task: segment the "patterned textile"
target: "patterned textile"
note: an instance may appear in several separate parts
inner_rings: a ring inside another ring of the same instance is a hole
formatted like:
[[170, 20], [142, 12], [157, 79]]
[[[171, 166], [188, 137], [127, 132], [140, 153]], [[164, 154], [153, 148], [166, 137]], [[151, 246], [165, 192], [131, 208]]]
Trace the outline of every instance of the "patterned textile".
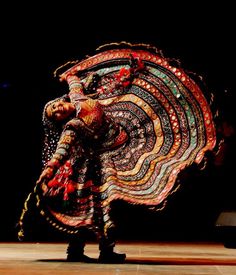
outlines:
[[[89, 76], [93, 75], [97, 77], [95, 87], [91, 96], [87, 93], [90, 98], [98, 104], [104, 114], [101, 130], [91, 133], [91, 124], [82, 125], [77, 119], [72, 120], [64, 132], [70, 136], [69, 130], [76, 134], [75, 141], [72, 145], [72, 154], [58, 170], [54, 180], [60, 178], [64, 187], [60, 189], [52, 184], [47, 193], [43, 195], [39, 192], [38, 201], [43, 213], [51, 224], [60, 230], [75, 234], [80, 226], [88, 226], [97, 232], [105, 230], [113, 225], [109, 217], [110, 203], [115, 200], [120, 199], [133, 204], [140, 204], [150, 206], [157, 206], [162, 204], [173, 190], [179, 173], [194, 162], [198, 164], [202, 161], [206, 151], [214, 149], [216, 142], [215, 128], [211, 111], [208, 103], [199, 85], [181, 68], [172, 66], [168, 60], [161, 54], [147, 47], [138, 48], [123, 45], [123, 47], [100, 50], [100, 52], [77, 63], [60, 75], [60, 80], [65, 82], [70, 75], [79, 76], [85, 88]], [[60, 135], [50, 127], [47, 133], [44, 154], [44, 165], [49, 161], [56, 149], [56, 145]], [[67, 184], [71, 184], [71, 192], [63, 193]], [[73, 177], [67, 177], [70, 173]]]

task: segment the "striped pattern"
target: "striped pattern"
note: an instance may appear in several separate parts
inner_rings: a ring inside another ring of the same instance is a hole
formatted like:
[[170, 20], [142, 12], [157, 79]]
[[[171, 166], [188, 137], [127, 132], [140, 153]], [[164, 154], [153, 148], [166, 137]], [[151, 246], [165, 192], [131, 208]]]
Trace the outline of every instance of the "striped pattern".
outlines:
[[[83, 193], [83, 200], [75, 200], [72, 207], [65, 212], [57, 211], [58, 207], [47, 209], [55, 221], [55, 226], [63, 230], [70, 228], [67, 232], [74, 233], [79, 226], [85, 225], [90, 226], [95, 230], [101, 218], [106, 230], [111, 224], [109, 216], [110, 203], [114, 200], [121, 199], [133, 204], [141, 204], [151, 206], [159, 206], [173, 190], [179, 173], [194, 162], [201, 163], [206, 151], [211, 150], [215, 147], [216, 139], [215, 128], [211, 111], [208, 103], [200, 87], [180, 68], [171, 66], [163, 56], [146, 50], [136, 50], [128, 48], [103, 51], [80, 62], [61, 75], [62, 80], [72, 73], [89, 72], [93, 71], [99, 74], [101, 78], [98, 90], [107, 92], [100, 93], [98, 100], [103, 107], [105, 114], [123, 128], [128, 135], [128, 140], [120, 148], [97, 153], [96, 157], [100, 164], [100, 182], [94, 187], [86, 184], [78, 185], [78, 192], [82, 187]], [[140, 72], [134, 79], [131, 86], [127, 89], [112, 89], [108, 80], [113, 78], [116, 73], [122, 68], [129, 68], [130, 54], [134, 54], [145, 63], [145, 70]], [[82, 157], [84, 152], [80, 152]]]

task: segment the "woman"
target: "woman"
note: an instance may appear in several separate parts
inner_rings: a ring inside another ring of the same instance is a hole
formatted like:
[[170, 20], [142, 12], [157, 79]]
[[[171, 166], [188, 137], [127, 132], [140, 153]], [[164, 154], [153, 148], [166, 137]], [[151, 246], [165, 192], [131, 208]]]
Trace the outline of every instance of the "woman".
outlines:
[[65, 96], [49, 102], [44, 109], [44, 125], [56, 129], [61, 128], [62, 131], [55, 150], [50, 159], [45, 160], [44, 168], [36, 184], [42, 189], [42, 194], [40, 200], [47, 217], [49, 216], [61, 226], [63, 231], [71, 232], [70, 228], [73, 227], [71, 240], [69, 244], [67, 252], [69, 261], [91, 261], [88, 257], [83, 254], [84, 250], [86, 232], [87, 228], [93, 230], [99, 240], [100, 248], [99, 262], [123, 262], [125, 259], [125, 254], [118, 254], [113, 251], [115, 244], [111, 231], [113, 226], [111, 222], [109, 228], [103, 228], [109, 212], [109, 207], [101, 207], [100, 193], [99, 189], [101, 182], [101, 161], [100, 157], [104, 156], [104, 152], [108, 151], [121, 145], [126, 141], [127, 137], [124, 131], [109, 118], [105, 115], [101, 106], [97, 100], [84, 95], [80, 80], [75, 76], [70, 76], [68, 79], [70, 89], [69, 96]]
[[[150, 48], [138, 49], [121, 44], [122, 48], [106, 50], [79, 62], [60, 75], [60, 80], [68, 82], [70, 90], [68, 95], [50, 102], [45, 106], [43, 119], [45, 128], [45, 146], [43, 156], [44, 169], [39, 179], [36, 192], [42, 215], [56, 228], [67, 233], [76, 241], [70, 242], [68, 249], [68, 259], [83, 261], [89, 260], [83, 254], [84, 243], [83, 238], [76, 238], [88, 229], [94, 230], [100, 242], [100, 262], [124, 262], [125, 254], [119, 255], [113, 252], [114, 244], [111, 232], [114, 227], [109, 214], [111, 203], [116, 200], [120, 200], [137, 205], [144, 205], [153, 210], [162, 209], [168, 198], [176, 189], [178, 174], [194, 162], [198, 164], [203, 160], [206, 152], [213, 150], [216, 144], [216, 135], [212, 112], [208, 103], [200, 87], [181, 68], [175, 67], [157, 51]], [[77, 75], [82, 76], [86, 74], [89, 76], [80, 80]], [[96, 86], [97, 75], [99, 79]]]

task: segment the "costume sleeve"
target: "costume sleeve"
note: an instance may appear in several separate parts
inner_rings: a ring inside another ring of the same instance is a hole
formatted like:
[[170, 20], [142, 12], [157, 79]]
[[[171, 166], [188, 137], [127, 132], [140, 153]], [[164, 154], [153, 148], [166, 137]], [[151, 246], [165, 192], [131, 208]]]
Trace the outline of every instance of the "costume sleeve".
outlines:
[[46, 167], [50, 167], [53, 168], [54, 171], [58, 169], [65, 161], [68, 157], [71, 151], [71, 148], [75, 140], [76, 136], [74, 129], [70, 128], [72, 129], [65, 128], [65, 130], [63, 131], [61, 136], [59, 140], [55, 151], [52, 157], [48, 162], [46, 166]]
[[68, 95], [72, 104], [75, 106], [76, 110], [76, 116], [77, 116], [81, 109], [80, 102], [81, 100], [85, 100], [88, 99], [87, 95], [84, 93], [86, 92], [90, 94], [95, 94], [96, 92], [97, 84], [99, 80], [99, 76], [97, 73], [91, 72], [87, 77], [82, 80], [80, 78], [75, 75], [68, 75], [66, 79], [69, 86], [69, 91]]
[[76, 116], [77, 116], [81, 109], [80, 102], [81, 99], [85, 97], [84, 94], [84, 88], [80, 80], [77, 76], [73, 75], [69, 75], [67, 78], [67, 81], [69, 86], [69, 90], [70, 90], [68, 94], [71, 102], [75, 107], [76, 109]]

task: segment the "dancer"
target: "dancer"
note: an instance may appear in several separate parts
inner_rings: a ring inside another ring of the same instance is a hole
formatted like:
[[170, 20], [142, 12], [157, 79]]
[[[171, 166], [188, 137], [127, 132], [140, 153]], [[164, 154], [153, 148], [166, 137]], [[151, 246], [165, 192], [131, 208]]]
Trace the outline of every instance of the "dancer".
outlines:
[[46, 104], [43, 114], [43, 124], [45, 128], [45, 146], [43, 152], [43, 169], [36, 186], [37, 204], [42, 215], [57, 229], [68, 233], [70, 240], [68, 248], [68, 260], [89, 262], [90, 260], [84, 253], [84, 248], [87, 230], [92, 230], [98, 238], [100, 250], [98, 262], [121, 263], [125, 261], [125, 255], [114, 252], [115, 243], [113, 222], [110, 216], [112, 201], [123, 200], [133, 204], [138, 204], [157, 209], [164, 205], [169, 195], [175, 189], [178, 173], [194, 162], [201, 163], [206, 151], [214, 149], [216, 142], [215, 128], [212, 113], [202, 90], [182, 69], [172, 66], [156, 49], [149, 47], [138, 48], [128, 44], [120, 44], [121, 47], [105, 50], [102, 46], [99, 53], [73, 65], [59, 76], [61, 81], [66, 81], [70, 89], [67, 94]]

